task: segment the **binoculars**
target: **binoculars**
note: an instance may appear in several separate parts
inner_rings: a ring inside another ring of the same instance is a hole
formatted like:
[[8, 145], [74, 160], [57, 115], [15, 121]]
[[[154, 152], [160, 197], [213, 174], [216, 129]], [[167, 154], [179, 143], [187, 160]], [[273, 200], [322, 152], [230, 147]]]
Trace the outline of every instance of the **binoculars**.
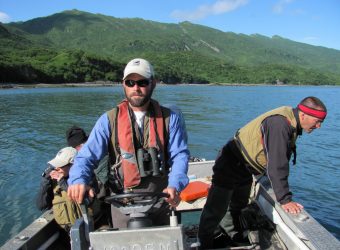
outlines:
[[160, 154], [158, 154], [158, 150], [155, 148], [143, 149], [145, 148], [141, 148], [137, 150], [137, 158], [140, 174], [141, 177], [152, 176], [156, 176], [154, 177], [161, 176], [165, 171], [161, 158]]

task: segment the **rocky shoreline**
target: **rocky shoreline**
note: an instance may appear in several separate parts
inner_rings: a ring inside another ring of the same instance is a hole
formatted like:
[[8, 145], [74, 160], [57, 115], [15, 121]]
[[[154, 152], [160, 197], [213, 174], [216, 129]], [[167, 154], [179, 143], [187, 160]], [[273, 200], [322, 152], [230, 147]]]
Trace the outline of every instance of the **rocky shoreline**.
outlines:
[[34, 84], [30, 83], [25, 84], [15, 83], [6, 83], [0, 84], [0, 89], [10, 89], [29, 88], [45, 88], [72, 87], [95, 87], [112, 86], [116, 86], [120, 84], [121, 83], [103, 82], [98, 83], [96, 82], [88, 82], [84, 83], [35, 83]]

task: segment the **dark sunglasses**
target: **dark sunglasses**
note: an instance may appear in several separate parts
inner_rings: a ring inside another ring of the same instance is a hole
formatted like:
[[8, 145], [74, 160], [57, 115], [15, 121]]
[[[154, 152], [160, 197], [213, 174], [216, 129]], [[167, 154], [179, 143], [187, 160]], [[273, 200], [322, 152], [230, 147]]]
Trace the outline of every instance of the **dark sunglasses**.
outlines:
[[148, 79], [142, 79], [140, 80], [136, 80], [138, 81], [132, 80], [124, 80], [125, 85], [128, 87], [133, 87], [137, 84], [140, 87], [145, 87], [149, 85], [151, 81]]

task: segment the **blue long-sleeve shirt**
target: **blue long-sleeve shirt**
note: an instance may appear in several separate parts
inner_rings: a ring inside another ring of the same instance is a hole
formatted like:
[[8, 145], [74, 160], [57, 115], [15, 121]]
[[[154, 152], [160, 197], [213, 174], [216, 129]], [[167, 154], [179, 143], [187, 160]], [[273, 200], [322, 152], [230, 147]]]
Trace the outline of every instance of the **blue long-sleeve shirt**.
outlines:
[[[74, 161], [74, 163], [70, 171], [68, 181], [69, 185], [76, 184], [89, 184], [92, 178], [94, 169], [97, 168], [99, 162], [108, 152], [108, 146], [110, 142], [111, 134], [111, 128], [107, 113], [104, 113], [97, 121], [87, 141], [77, 155]], [[180, 112], [171, 110], [169, 125], [169, 140], [167, 149], [169, 157], [168, 163], [171, 168], [168, 178], [168, 187], [174, 187], [179, 192], [183, 190], [188, 183], [187, 170], [188, 172], [189, 151], [187, 145], [187, 137], [185, 128], [185, 124]]]

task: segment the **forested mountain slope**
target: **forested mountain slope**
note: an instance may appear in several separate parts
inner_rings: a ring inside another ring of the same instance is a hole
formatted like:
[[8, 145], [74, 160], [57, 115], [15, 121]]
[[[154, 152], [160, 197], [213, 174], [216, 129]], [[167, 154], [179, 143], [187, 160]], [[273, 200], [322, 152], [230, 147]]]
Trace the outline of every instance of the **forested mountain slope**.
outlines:
[[71, 10], [44, 17], [34, 19], [24, 22], [11, 23], [0, 26], [0, 69], [2, 82], [75, 82], [104, 80], [119, 81], [121, 77], [121, 71], [125, 63], [133, 57], [144, 57], [153, 63], [159, 79], [169, 83], [271, 83], [277, 80], [293, 84], [340, 84], [340, 51], [296, 42], [276, 36], [270, 38], [256, 34], [251, 36], [229, 32], [224, 32], [207, 27], [186, 22], [175, 24], [160, 23], [141, 19], [123, 19], [75, 10]]

